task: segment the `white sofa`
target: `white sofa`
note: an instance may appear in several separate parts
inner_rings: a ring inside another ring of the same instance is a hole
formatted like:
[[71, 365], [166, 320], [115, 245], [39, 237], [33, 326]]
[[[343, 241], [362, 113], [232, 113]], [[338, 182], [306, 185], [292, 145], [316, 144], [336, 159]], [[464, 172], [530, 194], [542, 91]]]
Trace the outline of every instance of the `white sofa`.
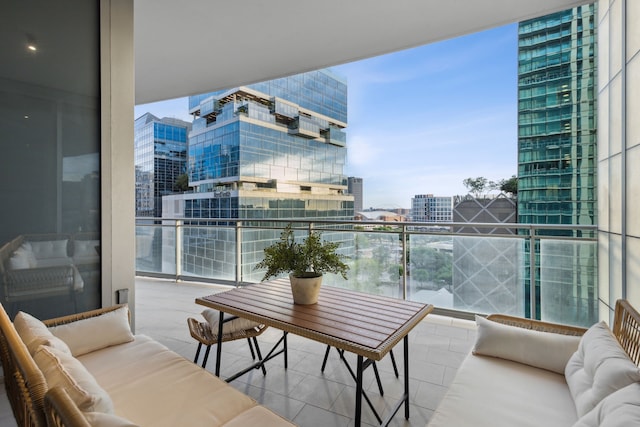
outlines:
[[[7, 390], [18, 425], [44, 426], [49, 425], [73, 427], [86, 426], [147, 426], [160, 427], [191, 426], [292, 426], [290, 422], [267, 409], [207, 371], [145, 335], [133, 335], [129, 327], [129, 312], [126, 304], [41, 322], [28, 314], [19, 312], [12, 324], [4, 310], [0, 310], [0, 346]], [[50, 402], [45, 413], [45, 395]]]
[[496, 427], [554, 427], [625, 427], [640, 424], [640, 370], [637, 365], [640, 360], [640, 315], [625, 302], [619, 301], [616, 308], [616, 322], [612, 333], [603, 321], [587, 330], [504, 316], [490, 316], [486, 319], [478, 317], [477, 339], [473, 350], [464, 360], [445, 395], [428, 423], [429, 427], [485, 426]]

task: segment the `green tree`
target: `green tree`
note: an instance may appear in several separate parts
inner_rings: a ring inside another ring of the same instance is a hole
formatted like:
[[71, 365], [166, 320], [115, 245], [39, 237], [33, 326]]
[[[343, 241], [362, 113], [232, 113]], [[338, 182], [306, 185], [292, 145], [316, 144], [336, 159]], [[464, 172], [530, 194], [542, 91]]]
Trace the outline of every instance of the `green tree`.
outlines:
[[516, 196], [518, 191], [518, 179], [514, 174], [512, 177], [506, 180], [504, 180], [504, 179], [500, 181], [500, 189], [502, 192]]
[[469, 192], [473, 194], [477, 198], [481, 196], [487, 186], [488, 182], [487, 178], [483, 177], [479, 177], [475, 178], [467, 178], [463, 180], [463, 183]]
[[190, 187], [189, 188], [188, 174], [184, 173], [185, 174], [182, 174], [177, 177], [173, 187], [173, 190], [177, 192], [182, 192], [189, 191]]

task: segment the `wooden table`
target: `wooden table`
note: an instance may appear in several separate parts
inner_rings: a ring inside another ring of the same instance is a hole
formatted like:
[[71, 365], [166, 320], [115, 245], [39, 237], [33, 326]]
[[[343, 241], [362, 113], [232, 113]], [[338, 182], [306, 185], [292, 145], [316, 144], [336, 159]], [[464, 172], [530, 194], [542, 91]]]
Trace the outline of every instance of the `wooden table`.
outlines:
[[[283, 342], [285, 358], [285, 368], [287, 367], [286, 334], [291, 333], [317, 341], [357, 355], [357, 367], [354, 375], [356, 383], [356, 426], [361, 424], [362, 396], [366, 399], [381, 425], [386, 425], [404, 403], [405, 409], [405, 418], [409, 419], [409, 386], [408, 333], [433, 309], [431, 305], [357, 292], [323, 285], [317, 305], [298, 305], [293, 303], [288, 279], [279, 279], [251, 285], [196, 299], [197, 304], [220, 310], [218, 338], [222, 336], [222, 323], [223, 312], [252, 320], [284, 331], [283, 338], [276, 346]], [[362, 382], [364, 370], [375, 361], [380, 361], [401, 339], [404, 343], [404, 394], [383, 423], [363, 390]], [[222, 342], [217, 343], [216, 375], [219, 375]], [[269, 356], [243, 371], [243, 373], [260, 366], [271, 357], [274, 347]]]

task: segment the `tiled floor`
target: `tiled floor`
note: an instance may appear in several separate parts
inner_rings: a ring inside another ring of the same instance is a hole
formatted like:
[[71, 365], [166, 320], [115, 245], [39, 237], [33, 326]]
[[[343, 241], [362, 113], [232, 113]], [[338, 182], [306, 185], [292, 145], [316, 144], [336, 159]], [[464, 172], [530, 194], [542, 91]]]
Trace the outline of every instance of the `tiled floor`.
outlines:
[[[302, 427], [353, 426], [355, 383], [333, 349], [324, 373], [319, 371], [326, 346], [289, 334], [289, 365], [287, 370], [283, 369], [282, 358], [276, 358], [268, 363], [266, 377], [259, 371], [253, 371], [234, 381], [232, 385], [293, 422]], [[396, 426], [425, 426], [451, 381], [457, 368], [471, 347], [475, 338], [475, 323], [434, 315], [430, 315], [410, 333], [410, 390], [411, 418], [405, 421], [401, 410], [390, 424]], [[195, 305], [194, 298], [226, 289], [207, 285], [142, 278], [136, 278], [136, 316], [134, 320], [136, 333], [149, 335], [192, 361], [197, 345], [189, 335], [186, 321], [188, 317], [199, 317], [203, 307]], [[370, 398], [378, 408], [382, 408], [382, 417], [402, 393], [403, 382], [394, 375], [390, 358], [386, 357], [378, 365], [384, 388], [384, 397], [380, 396], [371, 368], [366, 372], [364, 385]], [[251, 360], [246, 340], [223, 345], [222, 376], [226, 376], [249, 364]], [[15, 426], [3, 387], [0, 393], [0, 427]], [[271, 328], [258, 338], [264, 354], [280, 337], [282, 332]], [[375, 417], [363, 401], [363, 421], [375, 425]], [[402, 348], [396, 349], [396, 360], [402, 373]], [[213, 349], [206, 369], [213, 370], [215, 365], [215, 355]], [[355, 357], [348, 357], [348, 361], [355, 362]]]

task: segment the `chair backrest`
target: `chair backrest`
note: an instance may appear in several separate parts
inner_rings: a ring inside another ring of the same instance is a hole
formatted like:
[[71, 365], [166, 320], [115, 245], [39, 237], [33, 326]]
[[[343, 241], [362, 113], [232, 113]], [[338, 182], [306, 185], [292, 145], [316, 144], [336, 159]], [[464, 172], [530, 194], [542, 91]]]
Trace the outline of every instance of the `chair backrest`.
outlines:
[[634, 362], [640, 366], [640, 313], [630, 305], [628, 301], [624, 300], [619, 300], [616, 302], [613, 332], [620, 344]]

